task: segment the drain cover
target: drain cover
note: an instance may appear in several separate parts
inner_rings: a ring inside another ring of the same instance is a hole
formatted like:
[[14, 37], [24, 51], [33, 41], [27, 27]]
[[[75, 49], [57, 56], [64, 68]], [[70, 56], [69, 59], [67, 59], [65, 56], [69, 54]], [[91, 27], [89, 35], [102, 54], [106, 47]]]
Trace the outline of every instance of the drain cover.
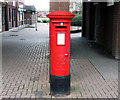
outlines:
[[39, 81], [39, 77], [32, 77], [34, 78], [30, 78], [30, 81], [36, 82], [34, 81]]
[[22, 40], [26, 40], [24, 39], [19, 39]]
[[8, 35], [11, 36], [19, 36], [17, 35]]

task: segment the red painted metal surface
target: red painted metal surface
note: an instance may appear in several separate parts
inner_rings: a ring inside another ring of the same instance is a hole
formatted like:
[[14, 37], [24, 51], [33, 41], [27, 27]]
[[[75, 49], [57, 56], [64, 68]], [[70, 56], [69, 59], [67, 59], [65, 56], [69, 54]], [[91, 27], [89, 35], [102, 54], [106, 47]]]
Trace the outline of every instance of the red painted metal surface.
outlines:
[[54, 11], [56, 12], [52, 12], [46, 16], [50, 18], [50, 62], [51, 66], [50, 70], [50, 74], [56, 76], [63, 76], [70, 75], [70, 30], [71, 20], [74, 16], [74, 14], [64, 11]]
[[11, 19], [12, 21], [12, 10], [10, 8]]

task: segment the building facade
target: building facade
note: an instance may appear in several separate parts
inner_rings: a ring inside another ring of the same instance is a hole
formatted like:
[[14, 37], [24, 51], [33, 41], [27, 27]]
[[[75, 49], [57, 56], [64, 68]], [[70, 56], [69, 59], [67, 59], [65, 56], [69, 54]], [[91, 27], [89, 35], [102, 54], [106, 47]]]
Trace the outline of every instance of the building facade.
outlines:
[[69, 11], [70, 0], [66, 0], [65, 2], [61, 2], [60, 0], [50, 0], [50, 7], [49, 11], [51, 12], [56, 11]]
[[19, 26], [24, 24], [24, 15], [25, 7], [24, 0], [18, 0], [18, 2], [16, 2], [16, 9], [17, 7], [16, 11], [16, 15], [17, 19], [16, 22], [16, 26]]
[[13, 27], [15, 27], [15, 17], [16, 19], [15, 13], [15, 9], [16, 7], [15, 2], [12, 2], [8, 0], [9, 1], [5, 1], [5, 19], [6, 17], [5, 22], [6, 26], [5, 24], [6, 28], [5, 26], [5, 31], [7, 31]]
[[2, 32], [2, 3], [0, 3], [0, 32]]
[[15, 27], [19, 26], [19, 25], [23, 24], [24, 16], [24, 0], [2, 0], [1, 4], [2, 6], [2, 13], [1, 11], [2, 15], [2, 31], [7, 31], [12, 28]]
[[30, 25], [35, 24], [36, 20], [36, 15], [37, 17], [36, 12], [36, 8], [33, 6], [28, 6], [26, 5], [25, 7], [26, 11], [24, 12], [25, 18], [25, 23]]
[[[50, 0], [50, 11], [49, 9], [50, 12], [57, 11], [66, 11], [71, 12], [76, 14], [77, 13], [81, 13], [82, 11], [82, 0], [64, 0], [66, 1], [62, 0]], [[63, 3], [63, 1], [64, 1], [64, 2]]]
[[5, 14], [6, 10], [6, 3], [5, 2], [1, 2], [2, 4], [2, 31], [5, 31], [5, 26], [6, 26], [5, 22], [6, 18], [6, 12]]
[[81, 13], [82, 11], [82, 0], [81, 2], [77, 0], [70, 0], [69, 11], [75, 14], [77, 13]]
[[108, 2], [84, 2], [83, 5], [83, 33], [83, 37], [85, 37], [96, 42], [98, 44], [104, 47], [109, 52], [117, 59], [120, 59], [120, 2], [115, 2], [111, 5], [110, 6]]

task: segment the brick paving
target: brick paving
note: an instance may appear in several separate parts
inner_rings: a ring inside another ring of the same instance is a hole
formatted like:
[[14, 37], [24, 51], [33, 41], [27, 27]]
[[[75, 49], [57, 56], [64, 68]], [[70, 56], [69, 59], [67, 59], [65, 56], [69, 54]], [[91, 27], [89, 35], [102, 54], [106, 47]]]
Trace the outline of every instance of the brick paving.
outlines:
[[[1, 94], [2, 98], [56, 98], [49, 95], [49, 88], [50, 90], [49, 83], [49, 44], [48, 25], [46, 24], [39, 24], [39, 28], [37, 32], [32, 29], [26, 29], [22, 30], [17, 33], [13, 32], [8, 32], [3, 34], [3, 41], [2, 70], [2, 76], [3, 74], [2, 81], [2, 89]], [[71, 63], [71, 94], [68, 96], [62, 98], [117, 98], [118, 96], [118, 79], [105, 79], [92, 63], [89, 59], [81, 59], [73, 57], [72, 56]], [[17, 34], [19, 36], [9, 36], [11, 35], [15, 35]]]

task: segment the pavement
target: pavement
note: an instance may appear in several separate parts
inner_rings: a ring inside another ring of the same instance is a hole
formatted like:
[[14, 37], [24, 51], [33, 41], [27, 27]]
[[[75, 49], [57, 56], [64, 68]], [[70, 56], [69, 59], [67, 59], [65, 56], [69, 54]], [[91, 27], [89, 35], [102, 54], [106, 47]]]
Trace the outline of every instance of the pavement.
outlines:
[[72, 55], [71, 55], [73, 59], [89, 59], [90, 61], [101, 74], [105, 79], [118, 79], [118, 61], [114, 59], [114, 57], [109, 53], [101, 46], [98, 45], [92, 41], [79, 37], [82, 35], [79, 33], [77, 34], [72, 34], [72, 36], [70, 37], [72, 37], [71, 41], [72, 41], [71, 45]]
[[[49, 25], [45, 23], [43, 24], [39, 23], [41, 24], [38, 24], [38, 32], [37, 30], [36, 32], [34, 28], [26, 28], [17, 32], [16, 31], [12, 31], [1, 33], [0, 38], [2, 35], [2, 58], [0, 59], [2, 62], [2, 76], [1, 74], [2, 80], [2, 90], [0, 96], [2, 98], [60, 98], [49, 95], [50, 91], [49, 80], [49, 31]], [[86, 38], [81, 38], [81, 33], [76, 33], [72, 34], [71, 35], [71, 94], [65, 97], [59, 97], [62, 98], [109, 98], [107, 99], [114, 98], [118, 98], [118, 62], [108, 53], [101, 47], [97, 45], [93, 42], [85, 39]]]

